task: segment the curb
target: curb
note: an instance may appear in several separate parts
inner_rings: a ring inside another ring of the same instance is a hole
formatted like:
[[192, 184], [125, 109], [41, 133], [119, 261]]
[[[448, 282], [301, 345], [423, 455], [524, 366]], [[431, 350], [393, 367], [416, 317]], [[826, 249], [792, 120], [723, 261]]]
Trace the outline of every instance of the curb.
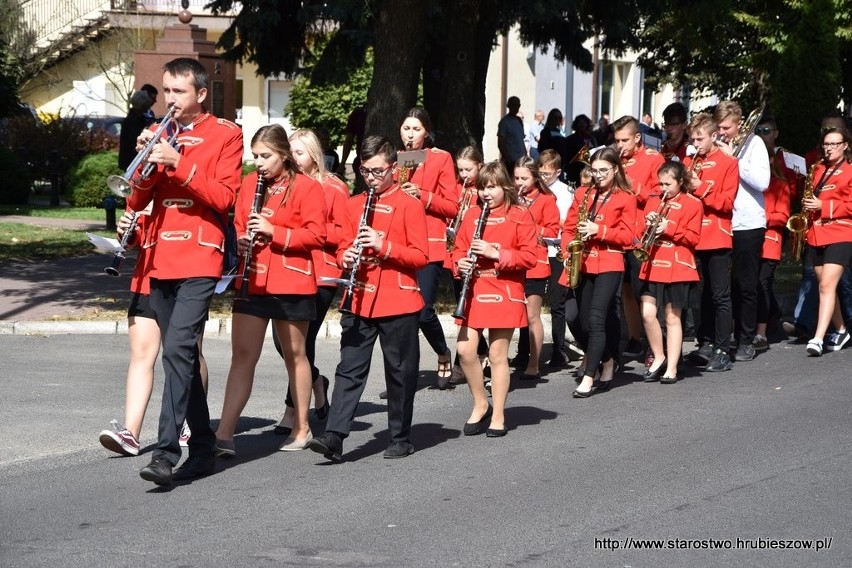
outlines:
[[[0, 321], [0, 335], [49, 335], [72, 334], [110, 335], [124, 335], [128, 333], [128, 326], [126, 320], [114, 321]], [[205, 324], [204, 337], [219, 338], [231, 338], [232, 322], [231, 318], [209, 319]], [[341, 327], [338, 319], [327, 319], [320, 328], [318, 337], [326, 339], [339, 339], [341, 334]], [[459, 329], [451, 315], [439, 315], [438, 317], [446, 338], [457, 338]], [[541, 318], [544, 330], [544, 342], [551, 342], [551, 320], [549, 314], [542, 314]], [[267, 326], [266, 336], [271, 337], [271, 326]], [[517, 338], [518, 330], [516, 329], [512, 338]]]

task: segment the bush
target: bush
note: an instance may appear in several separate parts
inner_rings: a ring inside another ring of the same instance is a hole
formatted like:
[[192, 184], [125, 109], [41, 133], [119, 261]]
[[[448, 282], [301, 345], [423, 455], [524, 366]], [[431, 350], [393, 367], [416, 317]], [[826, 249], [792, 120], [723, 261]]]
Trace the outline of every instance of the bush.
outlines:
[[0, 179], [4, 180], [0, 186], [0, 204], [5, 204], [18, 205], [27, 204], [30, 195], [31, 183], [28, 169], [25, 163], [13, 152], [5, 148], [0, 148]]
[[71, 205], [77, 207], [102, 207], [104, 198], [112, 194], [107, 186], [106, 181], [110, 175], [123, 173], [118, 166], [117, 152], [112, 151], [87, 155], [71, 170], [68, 181], [69, 191], [68, 200]]

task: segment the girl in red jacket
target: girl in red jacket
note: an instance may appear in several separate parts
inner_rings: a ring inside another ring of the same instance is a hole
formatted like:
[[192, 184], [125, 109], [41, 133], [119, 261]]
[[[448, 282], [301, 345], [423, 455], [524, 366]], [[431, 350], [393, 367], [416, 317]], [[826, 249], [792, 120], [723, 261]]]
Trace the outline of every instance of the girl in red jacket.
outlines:
[[[480, 201], [489, 209], [480, 239], [472, 239], [482, 212], [480, 205], [469, 209], [463, 220], [452, 256], [456, 275], [466, 274], [473, 270], [458, 337], [457, 350], [474, 402], [471, 414], [463, 429], [465, 436], [486, 433], [490, 438], [506, 435], [504, 409], [509, 387], [508, 346], [515, 328], [526, 325], [527, 313], [524, 295], [525, 272], [535, 266], [537, 251], [536, 227], [528, 210], [518, 205], [518, 194], [501, 162], [495, 161], [483, 166], [476, 180]], [[487, 327], [488, 333], [493, 408], [489, 405], [477, 348], [481, 336]]]
[[[658, 381], [669, 384], [678, 381], [677, 369], [682, 349], [681, 311], [688, 305], [688, 300], [699, 277], [694, 252], [700, 236], [703, 211], [701, 201], [684, 191], [688, 175], [685, 166], [680, 162], [669, 161], [664, 163], [658, 171], [660, 194], [651, 196], [646, 203], [645, 209], [646, 231], [653, 231], [653, 240], [648, 250], [649, 258], [641, 265], [639, 275], [642, 319], [654, 361], [643, 376], [645, 382]], [[660, 307], [664, 311], [666, 328], [666, 349], [663, 344], [663, 335], [658, 316]]]
[[[224, 457], [235, 455], [233, 436], [239, 417], [250, 395], [255, 369], [264, 341], [266, 329], [271, 319], [280, 339], [297, 417], [290, 435], [279, 448], [283, 451], [303, 450], [312, 438], [308, 422], [308, 411], [311, 395], [311, 368], [306, 353], [306, 338], [309, 322], [316, 317], [316, 280], [312, 252], [324, 246], [326, 238], [326, 200], [316, 198], [324, 192], [318, 182], [296, 171], [285, 130], [279, 124], [260, 128], [252, 139], [252, 151], [258, 170], [244, 178], [235, 206], [235, 224], [239, 238], [238, 245], [245, 259], [252, 233], [254, 237], [246, 300], [235, 299], [233, 307], [232, 336], [232, 360], [225, 392], [222, 415], [217, 435], [217, 454]], [[266, 179], [264, 201], [259, 211], [251, 213], [259, 174]]]

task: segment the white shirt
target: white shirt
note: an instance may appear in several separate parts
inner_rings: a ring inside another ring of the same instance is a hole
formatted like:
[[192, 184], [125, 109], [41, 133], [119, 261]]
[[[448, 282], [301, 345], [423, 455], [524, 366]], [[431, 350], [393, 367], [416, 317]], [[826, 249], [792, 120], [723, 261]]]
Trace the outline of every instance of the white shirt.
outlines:
[[760, 138], [752, 134], [745, 143], [745, 149], [739, 161], [739, 185], [734, 204], [732, 226], [733, 231], [741, 231], [762, 228], [766, 227], [765, 203], [763, 194], [769, 186], [771, 174], [769, 156], [764, 143]]
[[[556, 198], [556, 202], [560, 217], [560, 231], [559, 236], [561, 239], [561, 229], [566, 219], [569, 210], [572, 204], [574, 198], [574, 194], [568, 186], [560, 180], [556, 179], [548, 186]], [[548, 245], [548, 257], [555, 257], [560, 247]]]

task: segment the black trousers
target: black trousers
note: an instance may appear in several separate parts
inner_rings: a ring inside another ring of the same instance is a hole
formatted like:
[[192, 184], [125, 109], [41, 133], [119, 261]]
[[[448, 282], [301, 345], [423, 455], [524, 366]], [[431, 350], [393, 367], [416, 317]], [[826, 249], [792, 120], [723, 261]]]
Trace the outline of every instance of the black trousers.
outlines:
[[[562, 274], [564, 267], [555, 257], [550, 257], [549, 260], [551, 268], [551, 273], [549, 283], [549, 302], [551, 317], [551, 330], [553, 350], [554, 354], [558, 352], [564, 354], [565, 332], [567, 322], [566, 315], [566, 303], [570, 289], [559, 284], [558, 280]], [[570, 297], [573, 299], [573, 292]]]
[[715, 249], [711, 250], [696, 251], [696, 256], [700, 263], [701, 278], [703, 282], [701, 298], [700, 317], [698, 335], [700, 344], [713, 343], [715, 347], [728, 351], [730, 344], [730, 336], [732, 324], [732, 308], [730, 290], [730, 275], [731, 253], [730, 249]]
[[781, 313], [780, 307], [774, 292], [774, 277], [775, 271], [779, 262], [774, 260], [761, 259], [759, 273], [758, 304], [757, 323], [767, 323], [775, 316]]
[[178, 436], [185, 419], [193, 432], [189, 442], [189, 454], [195, 456], [213, 455], [215, 450], [215, 436], [210, 424], [209, 411], [200, 372], [198, 341], [203, 331], [211, 297], [214, 292], [217, 279], [200, 277], [174, 280], [151, 279], [150, 304], [156, 315], [162, 342], [162, 360], [165, 376], [157, 444], [152, 457], [164, 458], [175, 467], [182, 456]]
[[594, 376], [601, 362], [605, 362], [618, 354], [621, 331], [621, 327], [617, 309], [617, 301], [620, 297], [620, 289], [624, 273], [619, 271], [596, 274], [583, 274], [578, 291], [579, 314], [581, 334], [578, 339], [586, 354], [585, 375]]
[[732, 270], [732, 287], [733, 317], [737, 324], [736, 335], [740, 345], [752, 344], [754, 338], [758, 321], [759, 285], [760, 262], [765, 233], [765, 228], [733, 231]]
[[434, 307], [442, 276], [445, 271], [441, 262], [431, 262], [417, 272], [418, 285], [425, 304], [419, 315], [419, 327], [433, 350], [438, 356], [451, 354], [448, 346], [439, 320]]
[[344, 314], [341, 319], [342, 334], [341, 338], [340, 361], [337, 367], [326, 431], [334, 432], [345, 438], [349, 435], [352, 423], [369, 374], [374, 344], [378, 337], [383, 353], [388, 411], [388, 426], [391, 442], [408, 442], [413, 414], [413, 404], [417, 386], [419, 365], [418, 312], [410, 314], [380, 318], [364, 318], [351, 314]]

